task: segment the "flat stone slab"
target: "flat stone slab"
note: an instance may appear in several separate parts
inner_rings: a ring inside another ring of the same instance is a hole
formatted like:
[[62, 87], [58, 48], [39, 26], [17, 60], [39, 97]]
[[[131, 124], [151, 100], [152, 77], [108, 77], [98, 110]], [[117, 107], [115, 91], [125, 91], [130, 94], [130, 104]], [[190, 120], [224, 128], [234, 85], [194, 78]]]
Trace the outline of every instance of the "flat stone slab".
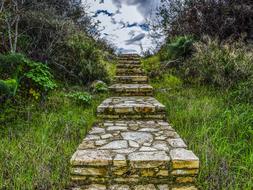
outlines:
[[124, 63], [120, 63], [118, 64], [117, 65], [117, 69], [127, 68], [128, 69], [141, 69], [141, 65], [139, 64]]
[[153, 87], [147, 84], [115, 84], [109, 87], [109, 88], [111, 92], [117, 95], [128, 96], [152, 96], [153, 94]]
[[77, 188], [73, 188], [72, 190], [196, 190], [198, 189], [194, 186], [190, 186], [172, 187], [167, 184], [162, 184], [158, 185], [154, 184], [138, 185], [130, 185], [114, 184], [110, 185], [92, 184], [94, 185], [89, 185]]
[[[175, 131], [168, 123], [161, 120], [154, 121], [118, 120], [108, 120], [94, 126], [83, 141], [74, 155], [71, 160], [71, 172], [72, 180], [77, 184], [91, 184], [95, 183], [110, 184], [114, 183], [129, 184], [130, 180], [132, 184], [148, 183], [161, 184], [165, 183], [171, 186], [176, 182], [181, 185], [193, 183], [198, 172], [199, 164], [199, 160], [192, 151], [188, 150], [184, 142]], [[107, 136], [110, 138], [103, 138]]]
[[148, 81], [148, 77], [143, 75], [127, 75], [125, 76], [115, 76], [115, 80], [119, 83], [128, 84], [146, 84]]
[[117, 68], [116, 71], [116, 75], [144, 75], [144, 71], [140, 68]]
[[118, 60], [118, 63], [121, 64], [135, 64], [139, 65], [140, 63], [140, 62], [139, 58], [134, 58], [130, 59], [126, 58], [122, 58]]
[[129, 118], [140, 119], [144, 118], [161, 119], [165, 118], [165, 106], [158, 102], [155, 98], [151, 97], [148, 97], [137, 96], [133, 97], [112, 97], [105, 100], [97, 109], [97, 113], [98, 117], [105, 119], [110, 119]]

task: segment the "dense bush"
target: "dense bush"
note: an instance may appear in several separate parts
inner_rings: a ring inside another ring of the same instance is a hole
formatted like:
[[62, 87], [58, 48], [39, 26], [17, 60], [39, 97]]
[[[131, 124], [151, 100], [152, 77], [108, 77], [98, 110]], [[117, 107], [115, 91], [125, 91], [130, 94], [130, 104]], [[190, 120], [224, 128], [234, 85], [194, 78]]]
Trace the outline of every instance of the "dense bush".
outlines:
[[4, 98], [8, 98], [12, 96], [15, 96], [17, 90], [18, 84], [18, 82], [14, 79], [10, 79], [6, 80], [0, 80], [0, 102], [4, 100]]
[[177, 69], [180, 65], [179, 63], [183, 61], [187, 56], [188, 58], [191, 54], [193, 47], [193, 43], [194, 41], [192, 37], [188, 36], [179, 36], [167, 40], [167, 41], [161, 48], [157, 54], [158, 55], [148, 57], [142, 60], [142, 65], [147, 74], [151, 77], [157, 77], [166, 71], [168, 67], [177, 67]]
[[90, 105], [92, 100], [92, 96], [89, 93], [85, 92], [72, 92], [74, 93], [70, 93], [65, 96], [68, 97], [72, 99], [78, 103], [82, 103], [80, 104], [87, 106], [85, 105]]
[[94, 93], [100, 93], [107, 92], [108, 91], [108, 87], [107, 84], [102, 81], [95, 81], [91, 84], [91, 88]]
[[98, 79], [101, 80], [108, 80], [108, 74], [105, 67], [102, 63], [102, 56], [103, 52], [100, 50], [98, 48], [95, 41], [83, 33], [81, 31], [80, 33], [69, 36], [67, 39], [59, 43], [57, 47], [57, 51], [54, 57], [53, 63], [55, 70], [55, 72], [59, 73], [58, 78], [68, 81], [76, 82], [80, 84], [86, 84]]
[[3, 79], [7, 79], [12, 78], [12, 80], [7, 80], [1, 84], [3, 89], [10, 89], [10, 91], [14, 96], [19, 84], [23, 90], [28, 93], [32, 95], [36, 95], [36, 99], [39, 95], [38, 94], [47, 92], [54, 89], [56, 87], [56, 83], [54, 82], [53, 77], [49, 70], [48, 66], [40, 62], [36, 62], [27, 58], [21, 54], [10, 54], [4, 55], [0, 54], [0, 77]]
[[141, 61], [142, 65], [142, 66], [145, 71], [149, 76], [150, 77], [155, 77], [160, 70], [161, 66], [161, 62], [160, 57], [159, 55], [154, 55], [156, 56], [153, 56], [146, 58]]
[[184, 57], [190, 54], [191, 50], [192, 50], [193, 38], [189, 36], [179, 36], [168, 40], [165, 44], [161, 49], [159, 53], [161, 58], [161, 60], [176, 60], [176, 59]]
[[208, 84], [223, 88], [224, 89], [231, 89], [236, 90], [234, 94], [236, 99], [243, 99], [247, 101], [253, 96], [252, 90], [253, 82], [253, 56], [252, 52], [250, 52], [245, 44], [239, 41], [239, 42], [230, 43], [228, 42], [220, 44], [217, 40], [212, 40], [207, 37], [202, 41], [194, 43], [195, 52], [191, 58], [185, 61], [180, 69], [183, 72], [180, 72], [185, 79], [190, 82], [201, 84]]
[[160, 14], [162, 18], [161, 26], [170, 38], [171, 36], [184, 35], [193, 35], [198, 38], [204, 35], [208, 35], [214, 37], [218, 37], [220, 41], [226, 39], [230, 37], [238, 38], [244, 33], [246, 34], [248, 39], [253, 39], [253, 27], [252, 29], [253, 21], [253, 1], [245, 0], [215, 0], [217, 1], [211, 0], [162, 0], [162, 5], [160, 10]]
[[13, 0], [15, 1], [6, 1], [0, 13], [0, 22], [1, 28], [0, 32], [1, 38], [0, 53], [15, 52], [21, 52], [32, 60], [36, 60], [47, 64], [51, 68], [53, 68], [55, 77], [62, 81], [82, 84], [86, 84], [96, 79], [107, 80], [107, 72], [102, 62], [102, 58], [103, 52], [107, 51], [113, 54], [113, 48], [109, 45], [104, 40], [100, 40], [96, 28], [96, 24], [93, 24], [90, 17], [86, 14], [85, 5], [80, 1], [65, 0], [61, 1], [56, 0], [36, 1], [27, 0], [21, 1]]
[[204, 42], [198, 42], [194, 44], [195, 49], [196, 51], [193, 55], [193, 57], [185, 62], [184, 67], [185, 73], [187, 77], [193, 77], [197, 79], [201, 83], [206, 83], [213, 84], [218, 86], [227, 88], [232, 87], [236, 85], [240, 82], [247, 81], [249, 77], [253, 76], [253, 64], [252, 66], [253, 57], [251, 53], [246, 50], [242, 43], [238, 43], [228, 44], [230, 43], [219, 44], [217, 40], [213, 40], [207, 37], [206, 37]]

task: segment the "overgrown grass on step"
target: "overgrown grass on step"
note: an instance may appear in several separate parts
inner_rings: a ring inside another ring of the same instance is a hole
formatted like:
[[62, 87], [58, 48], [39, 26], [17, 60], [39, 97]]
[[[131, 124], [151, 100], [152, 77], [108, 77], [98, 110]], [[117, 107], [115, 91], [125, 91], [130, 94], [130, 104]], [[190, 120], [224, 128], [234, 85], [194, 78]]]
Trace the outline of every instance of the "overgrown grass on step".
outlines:
[[9, 113], [1, 114], [0, 133], [0, 189], [32, 189], [63, 189], [69, 186], [69, 162], [72, 155], [75, 151], [77, 147], [84, 137], [85, 133], [95, 120], [95, 111], [97, 106], [105, 97], [105, 95], [95, 96], [92, 105], [88, 107], [81, 106], [76, 104], [66, 97], [64, 92], [56, 92], [49, 96], [49, 100], [42, 106], [36, 106], [31, 103], [25, 105], [7, 109]]
[[154, 81], [153, 86], [161, 88], [156, 91], [156, 98], [166, 105], [169, 120], [176, 130], [194, 152], [200, 158], [201, 164], [201, 168], [198, 183], [200, 189], [207, 190], [253, 190], [253, 107], [252, 105], [229, 102], [226, 98], [230, 92], [221, 92], [208, 87], [182, 86], [180, 82], [170, 77], [172, 79], [167, 79], [163, 81]]

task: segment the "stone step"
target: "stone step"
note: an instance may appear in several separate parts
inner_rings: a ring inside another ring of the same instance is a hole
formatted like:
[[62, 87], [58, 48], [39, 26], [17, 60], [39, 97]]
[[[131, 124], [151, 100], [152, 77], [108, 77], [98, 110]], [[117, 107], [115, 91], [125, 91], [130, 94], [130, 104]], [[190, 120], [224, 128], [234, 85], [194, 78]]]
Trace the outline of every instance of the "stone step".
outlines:
[[97, 116], [102, 119], [165, 119], [165, 106], [158, 102], [155, 98], [151, 97], [139, 96], [136, 96], [132, 97], [112, 97], [105, 100], [97, 109]]
[[[194, 190], [194, 183], [199, 167], [199, 160], [192, 151], [188, 150], [185, 143], [168, 123], [161, 120], [152, 121], [120, 120], [108, 120], [94, 126], [80, 145], [72, 157], [71, 162], [71, 178], [74, 186], [86, 188], [88, 185], [101, 184], [96, 187], [106, 188], [104, 187], [109, 184], [113, 185], [118, 184], [139, 188], [151, 184], [150, 187], [158, 189], [162, 187], [169, 190], [189, 190]], [[109, 189], [114, 186], [106, 186]], [[187, 189], [182, 187], [190, 187]]]
[[197, 190], [197, 188], [196, 187], [192, 185], [182, 186], [170, 188], [169, 185], [165, 184], [161, 184], [155, 185], [157, 184], [138, 185], [134, 185], [128, 184], [130, 185], [124, 185], [120, 184], [108, 185], [94, 184], [92, 185], [84, 185], [83, 187], [73, 188], [73, 190]]
[[131, 76], [115, 76], [115, 80], [117, 83], [130, 84], [135, 84], [137, 83], [142, 84], [146, 84], [148, 81], [148, 77], [143, 75], [135, 75]]
[[135, 69], [141, 69], [141, 65], [139, 64], [130, 64], [126, 63], [128, 64], [117, 64], [117, 69], [132, 69], [130, 68]]
[[141, 57], [137, 54], [122, 54], [118, 57], [121, 58], [139, 58]]
[[125, 59], [127, 60], [122, 59], [124, 60], [118, 60], [118, 64], [127, 64], [140, 65], [140, 61], [138, 60], [133, 60]]
[[109, 87], [109, 88], [112, 93], [117, 96], [152, 96], [153, 94], [153, 87], [149, 85], [145, 84], [115, 84]]
[[121, 76], [124, 75], [122, 76], [126, 75], [124, 76], [131, 75], [143, 75], [145, 74], [141, 68], [117, 68], [116, 73], [116, 75], [120, 76], [121, 74]]

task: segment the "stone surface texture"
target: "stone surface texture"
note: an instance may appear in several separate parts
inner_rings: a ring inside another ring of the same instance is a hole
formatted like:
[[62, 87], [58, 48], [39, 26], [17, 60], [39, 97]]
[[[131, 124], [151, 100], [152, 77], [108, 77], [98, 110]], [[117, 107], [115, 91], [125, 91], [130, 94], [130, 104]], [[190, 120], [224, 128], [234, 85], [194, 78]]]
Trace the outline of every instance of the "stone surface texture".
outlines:
[[121, 96], [152, 96], [153, 94], [153, 87], [147, 84], [115, 84], [108, 88], [112, 91], [112, 92], [114, 95]]
[[132, 96], [130, 97], [113, 97], [109, 98], [102, 102], [102, 103], [99, 107], [98, 105], [97, 111], [98, 117], [105, 119], [111, 119], [115, 118], [117, 119], [121, 118], [128, 119], [130, 118], [135, 119], [164, 119], [165, 117], [165, 106], [158, 102], [155, 98], [146, 96]]
[[[97, 108], [97, 114], [100, 120], [89, 132], [74, 154], [71, 159], [71, 177], [73, 184], [73, 189], [78, 190], [105, 190], [190, 190], [196, 190], [194, 183], [199, 170], [199, 160], [193, 152], [187, 149], [187, 145], [180, 137], [169, 123], [165, 119], [165, 106], [152, 97], [153, 89], [149, 84], [142, 84], [147, 82], [147, 77], [143, 75], [140, 65], [139, 56], [132, 54], [122, 55], [119, 59], [117, 68], [120, 74], [117, 81], [122, 83], [115, 84], [110, 87], [112, 93], [118, 95], [107, 99]], [[132, 80], [139, 77], [146, 80]], [[124, 78], [131, 78], [131, 80], [120, 80]]]

